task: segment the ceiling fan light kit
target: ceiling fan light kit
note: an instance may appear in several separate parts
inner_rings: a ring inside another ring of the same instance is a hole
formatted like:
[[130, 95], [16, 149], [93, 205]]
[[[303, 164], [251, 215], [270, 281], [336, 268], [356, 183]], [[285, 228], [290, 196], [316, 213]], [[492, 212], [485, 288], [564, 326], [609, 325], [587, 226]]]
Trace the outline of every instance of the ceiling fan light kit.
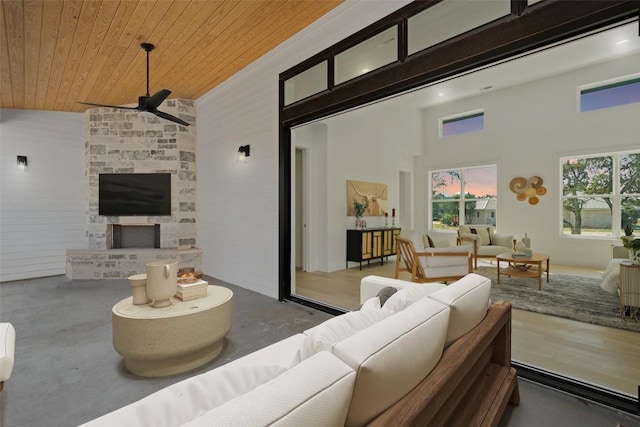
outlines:
[[101, 107], [105, 107], [121, 109], [134, 110], [139, 111], [141, 116], [146, 117], [156, 116], [185, 126], [189, 126], [189, 123], [177, 117], [157, 109], [171, 93], [171, 91], [167, 89], [163, 89], [152, 95], [149, 94], [149, 53], [156, 48], [152, 43], [142, 43], [141, 47], [146, 53], [146, 94], [138, 98], [138, 107], [130, 107], [102, 104], [83, 102], [79, 102], [80, 104]]

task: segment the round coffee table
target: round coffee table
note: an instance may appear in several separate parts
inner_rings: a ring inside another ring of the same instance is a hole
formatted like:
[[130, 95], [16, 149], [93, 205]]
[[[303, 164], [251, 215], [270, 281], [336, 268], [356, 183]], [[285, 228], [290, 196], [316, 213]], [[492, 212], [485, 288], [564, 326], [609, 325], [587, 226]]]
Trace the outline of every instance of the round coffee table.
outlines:
[[214, 359], [223, 348], [223, 339], [231, 328], [233, 308], [233, 292], [229, 289], [218, 286], [208, 286], [207, 296], [183, 302], [171, 297], [171, 305], [161, 308], [153, 308], [151, 304], [133, 305], [131, 296], [117, 303], [112, 310], [113, 345], [116, 351], [123, 356], [126, 369], [136, 375], [147, 377], [157, 377], [171, 375], [192, 370]]
[[[500, 254], [496, 256], [497, 270], [497, 284], [500, 284], [500, 274], [509, 276], [520, 277], [538, 278], [539, 290], [542, 290], [542, 273], [546, 270], [546, 280], [549, 284], [549, 256], [545, 254], [537, 252], [532, 253], [531, 257], [514, 257], [512, 251], [508, 251]], [[500, 262], [508, 262], [507, 268], [500, 268]]]

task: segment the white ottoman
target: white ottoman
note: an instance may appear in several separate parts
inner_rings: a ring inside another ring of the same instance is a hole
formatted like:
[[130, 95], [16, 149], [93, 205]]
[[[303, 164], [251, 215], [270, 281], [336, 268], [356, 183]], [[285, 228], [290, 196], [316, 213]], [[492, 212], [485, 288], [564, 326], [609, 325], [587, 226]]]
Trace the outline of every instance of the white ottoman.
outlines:
[[15, 349], [15, 330], [11, 323], [0, 323], [0, 391], [2, 391], [5, 381], [9, 379], [14, 365]]

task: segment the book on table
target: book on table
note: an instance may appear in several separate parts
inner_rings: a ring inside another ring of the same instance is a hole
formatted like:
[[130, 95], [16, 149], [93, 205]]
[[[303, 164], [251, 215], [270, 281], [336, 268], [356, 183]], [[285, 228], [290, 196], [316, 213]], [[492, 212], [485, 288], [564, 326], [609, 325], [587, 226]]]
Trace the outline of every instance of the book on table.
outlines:
[[207, 295], [208, 286], [208, 282], [201, 280], [191, 283], [178, 283], [177, 291], [174, 297], [182, 301], [199, 298]]
[[522, 252], [513, 252], [512, 255], [513, 258], [531, 258], [532, 255], [530, 253]]

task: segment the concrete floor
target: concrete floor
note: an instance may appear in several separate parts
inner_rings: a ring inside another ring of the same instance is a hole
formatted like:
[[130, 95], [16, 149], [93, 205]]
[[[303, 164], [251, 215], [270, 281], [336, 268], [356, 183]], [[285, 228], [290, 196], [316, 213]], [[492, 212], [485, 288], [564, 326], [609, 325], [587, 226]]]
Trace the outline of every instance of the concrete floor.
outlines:
[[[128, 280], [68, 280], [64, 275], [46, 278], [0, 283], [0, 321], [11, 322], [17, 331], [16, 360], [12, 375], [0, 397], [0, 427], [75, 426], [130, 403], [166, 386], [193, 375], [209, 370], [264, 346], [311, 327], [331, 317], [327, 314], [292, 303], [283, 303], [253, 292], [208, 278], [209, 283], [227, 286], [234, 291], [234, 323], [219, 357], [208, 365], [188, 373], [162, 378], [140, 378], [125, 372], [121, 358], [111, 346], [111, 308], [118, 301], [130, 295]], [[521, 406], [508, 408], [500, 426], [599, 426], [640, 426], [639, 419], [520, 379]]]

